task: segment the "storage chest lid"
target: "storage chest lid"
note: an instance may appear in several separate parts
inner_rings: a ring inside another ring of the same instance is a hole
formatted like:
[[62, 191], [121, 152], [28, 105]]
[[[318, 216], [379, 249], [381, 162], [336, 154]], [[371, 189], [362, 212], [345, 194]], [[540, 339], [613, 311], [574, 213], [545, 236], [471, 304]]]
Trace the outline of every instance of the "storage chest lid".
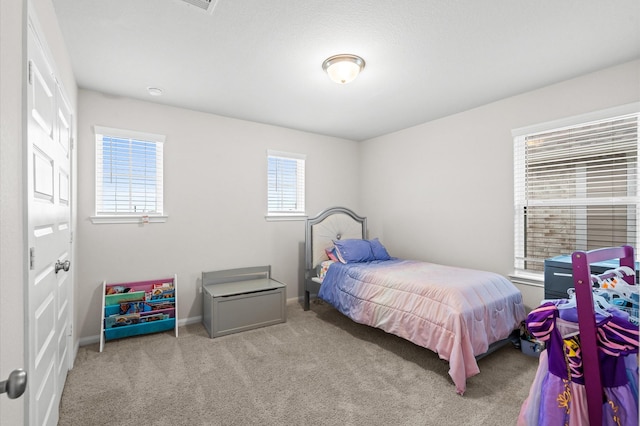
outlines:
[[204, 290], [213, 297], [220, 297], [257, 292], [271, 290], [286, 287], [285, 284], [272, 279], [263, 278], [265, 279], [246, 280], [244, 281], [238, 281], [227, 283], [210, 284], [203, 286]]

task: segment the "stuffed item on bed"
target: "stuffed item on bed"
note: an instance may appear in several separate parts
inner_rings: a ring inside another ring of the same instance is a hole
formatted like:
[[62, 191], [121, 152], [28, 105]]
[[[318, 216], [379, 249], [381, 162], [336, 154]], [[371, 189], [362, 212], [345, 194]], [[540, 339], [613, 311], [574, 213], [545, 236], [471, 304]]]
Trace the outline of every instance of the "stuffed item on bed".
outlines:
[[329, 260], [321, 262], [321, 264], [317, 266], [317, 276], [319, 280], [323, 280], [329, 268], [332, 264], [338, 262], [336, 261], [332, 260]]

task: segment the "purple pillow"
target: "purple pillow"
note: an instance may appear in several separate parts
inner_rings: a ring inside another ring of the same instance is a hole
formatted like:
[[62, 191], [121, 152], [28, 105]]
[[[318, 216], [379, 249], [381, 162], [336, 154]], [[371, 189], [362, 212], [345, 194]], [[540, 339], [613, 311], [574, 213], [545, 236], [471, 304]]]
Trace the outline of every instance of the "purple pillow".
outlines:
[[368, 240], [354, 239], [348, 239], [346, 240], [335, 240], [334, 243], [339, 260], [343, 263], [349, 263], [366, 262], [375, 260], [375, 257], [372, 251], [371, 245]]
[[379, 238], [375, 238], [369, 241], [371, 247], [372, 253], [376, 261], [377, 260], [390, 260], [391, 257], [386, 249], [378, 239]]

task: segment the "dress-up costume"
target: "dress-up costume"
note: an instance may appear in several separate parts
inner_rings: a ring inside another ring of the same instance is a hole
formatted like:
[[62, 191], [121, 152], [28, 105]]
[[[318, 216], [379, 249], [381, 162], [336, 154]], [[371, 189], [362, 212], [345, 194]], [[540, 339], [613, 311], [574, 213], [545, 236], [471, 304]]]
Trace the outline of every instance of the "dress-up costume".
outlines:
[[[577, 332], [577, 311], [575, 307], [562, 309], [567, 300], [557, 300], [545, 303], [534, 310], [527, 317], [527, 329], [539, 340], [545, 342], [546, 350], [541, 354], [539, 367], [528, 397], [522, 407], [518, 421], [518, 425], [558, 425], [583, 426], [589, 424], [580, 343], [580, 336]], [[637, 397], [638, 381], [637, 355], [638, 351], [638, 326], [629, 321], [628, 314], [617, 309], [607, 310], [607, 317], [596, 313], [598, 347], [603, 389], [603, 412], [602, 425], [638, 425], [638, 401]]]

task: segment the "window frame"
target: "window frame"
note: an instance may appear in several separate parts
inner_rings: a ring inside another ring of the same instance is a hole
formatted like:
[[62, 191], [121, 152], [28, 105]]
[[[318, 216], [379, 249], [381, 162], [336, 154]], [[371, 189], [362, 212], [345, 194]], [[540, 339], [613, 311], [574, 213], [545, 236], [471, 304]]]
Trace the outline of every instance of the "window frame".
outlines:
[[[95, 191], [94, 196], [94, 215], [90, 217], [92, 223], [96, 224], [113, 223], [165, 223], [168, 217], [164, 207], [164, 145], [167, 138], [163, 135], [144, 132], [99, 126], [94, 126], [94, 150], [95, 170], [94, 187]], [[125, 212], [121, 213], [111, 212], [99, 212], [100, 201], [98, 198], [101, 186], [101, 182], [99, 182], [100, 172], [103, 165], [99, 155], [99, 145], [105, 136], [110, 137], [126, 139], [156, 144], [156, 147], [160, 147], [160, 157], [157, 161], [157, 168], [160, 172], [156, 174], [157, 195], [160, 199], [160, 211], [156, 212]]]
[[[265, 218], [268, 220], [302, 220], [307, 217], [306, 210], [306, 155], [304, 154], [280, 151], [268, 149], [267, 152], [267, 169], [266, 173], [267, 181], [267, 194], [266, 198], [267, 206]], [[271, 188], [270, 171], [270, 162], [272, 158], [279, 158], [288, 161], [296, 161], [296, 167], [295, 180], [296, 186], [295, 190], [296, 194], [296, 204], [301, 205], [301, 207], [294, 210], [271, 210], [270, 204], [269, 200], [273, 193]], [[302, 170], [299, 169], [302, 165]]]
[[[594, 122], [640, 113], [640, 102], [632, 103], [576, 116], [512, 130], [514, 157], [514, 271], [511, 277], [522, 283], [538, 285], [542, 285], [544, 280], [544, 273], [524, 269], [524, 219], [522, 199], [526, 172], [523, 159], [524, 151], [523, 144], [526, 136], [566, 128], [579, 126]], [[636, 201], [636, 224], [640, 227], [640, 204]], [[640, 239], [640, 232], [637, 232], [634, 247]], [[640, 179], [640, 171], [636, 173]], [[640, 138], [640, 127], [638, 133]], [[638, 126], [640, 126], [640, 118]]]

